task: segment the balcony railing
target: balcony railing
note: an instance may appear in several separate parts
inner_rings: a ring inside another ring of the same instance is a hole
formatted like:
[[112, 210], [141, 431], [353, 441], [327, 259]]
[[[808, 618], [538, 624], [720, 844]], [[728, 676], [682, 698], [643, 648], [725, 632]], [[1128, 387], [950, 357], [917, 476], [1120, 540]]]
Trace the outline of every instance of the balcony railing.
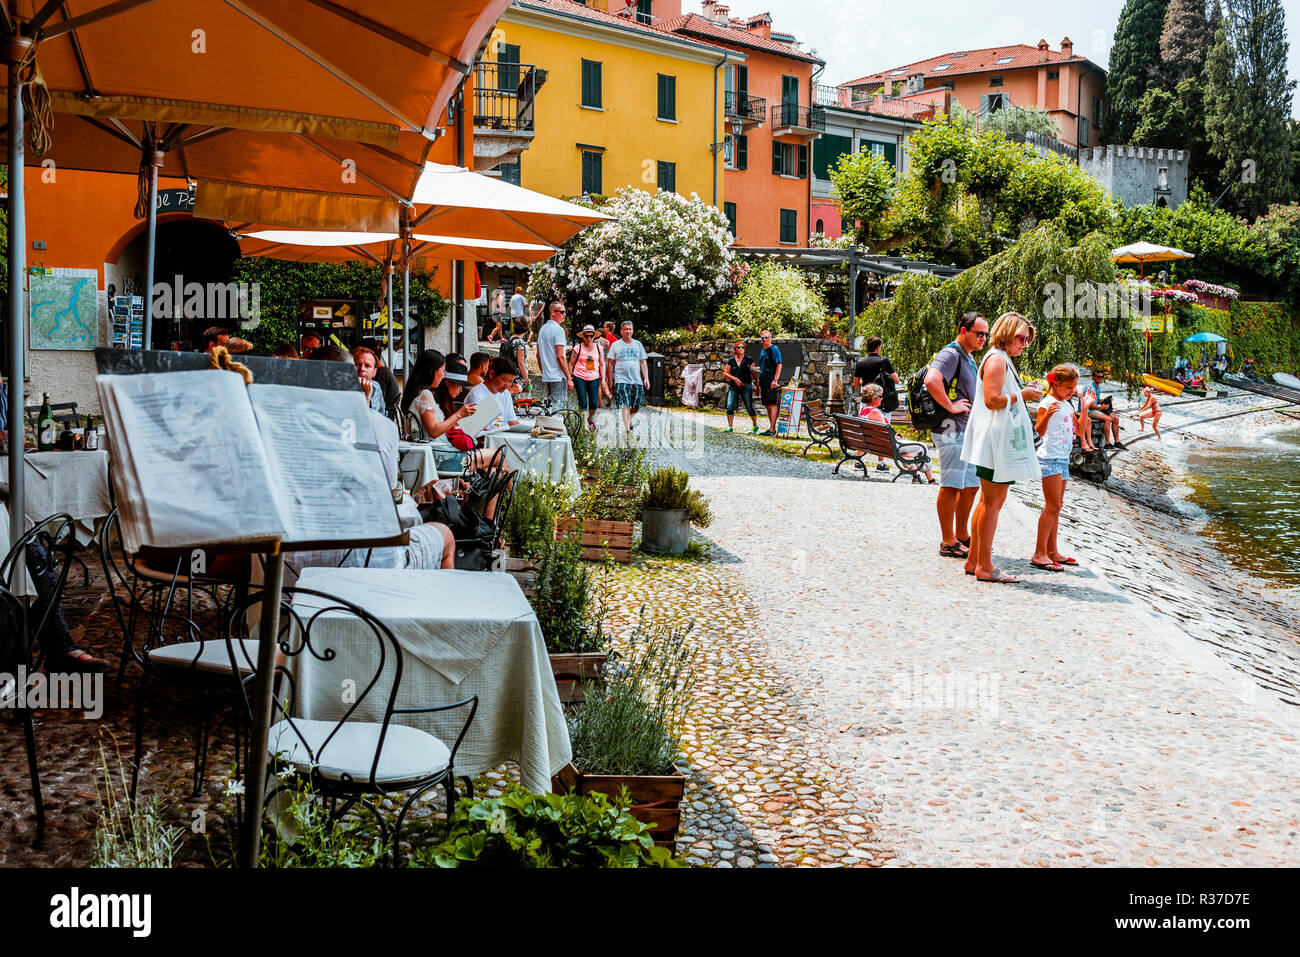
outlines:
[[725, 111], [727, 116], [734, 117], [760, 124], [766, 119], [767, 113], [766, 99], [735, 91], [725, 91]]
[[771, 123], [774, 130], [789, 128], [817, 132], [825, 131], [825, 111], [819, 108], [789, 103], [784, 103], [771, 107]]
[[546, 71], [537, 69], [535, 65], [493, 61], [476, 61], [474, 65], [474, 128], [526, 132], [534, 132], [534, 105], [537, 91], [545, 81]]

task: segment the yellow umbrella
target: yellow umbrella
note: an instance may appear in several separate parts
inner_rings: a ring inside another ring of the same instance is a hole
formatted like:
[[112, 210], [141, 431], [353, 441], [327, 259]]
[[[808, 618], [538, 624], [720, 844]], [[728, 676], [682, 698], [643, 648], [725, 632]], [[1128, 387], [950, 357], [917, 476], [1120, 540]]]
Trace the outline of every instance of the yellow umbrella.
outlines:
[[1160, 262], [1194, 258], [1194, 254], [1173, 247], [1161, 246], [1145, 242], [1138, 242], [1112, 250], [1111, 262], [1140, 265], [1140, 276], [1144, 276], [1145, 263]]

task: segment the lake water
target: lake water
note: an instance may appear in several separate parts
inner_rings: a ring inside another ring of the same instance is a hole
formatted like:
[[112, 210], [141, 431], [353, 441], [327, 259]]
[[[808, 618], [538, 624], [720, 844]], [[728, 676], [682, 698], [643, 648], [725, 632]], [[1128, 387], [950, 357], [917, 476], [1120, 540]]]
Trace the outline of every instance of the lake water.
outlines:
[[1186, 467], [1190, 501], [1203, 510], [1208, 520], [1205, 532], [1234, 564], [1257, 573], [1284, 587], [1300, 587], [1300, 428], [1263, 434], [1257, 444], [1218, 447], [1187, 454]]

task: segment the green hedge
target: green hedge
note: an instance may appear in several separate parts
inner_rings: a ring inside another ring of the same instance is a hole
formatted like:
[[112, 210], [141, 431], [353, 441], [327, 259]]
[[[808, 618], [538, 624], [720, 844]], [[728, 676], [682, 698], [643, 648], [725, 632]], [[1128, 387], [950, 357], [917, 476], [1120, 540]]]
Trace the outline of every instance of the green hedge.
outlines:
[[1234, 301], [1229, 312], [1197, 305], [1179, 305], [1175, 307], [1176, 329], [1173, 333], [1157, 334], [1152, 337], [1153, 360], [1156, 368], [1171, 368], [1181, 345], [1183, 353], [1198, 363], [1201, 353], [1198, 344], [1183, 344], [1182, 340], [1196, 332], [1211, 332], [1228, 338], [1236, 364], [1246, 357], [1254, 358], [1259, 373], [1266, 376], [1276, 371], [1292, 372], [1300, 366], [1300, 314], [1286, 303]]

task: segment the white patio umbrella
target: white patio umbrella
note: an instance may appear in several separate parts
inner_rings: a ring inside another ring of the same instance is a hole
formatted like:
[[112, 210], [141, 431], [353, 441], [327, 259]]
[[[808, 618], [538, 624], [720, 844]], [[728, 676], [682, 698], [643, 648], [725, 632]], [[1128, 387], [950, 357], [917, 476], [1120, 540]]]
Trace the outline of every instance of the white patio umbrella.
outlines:
[[1139, 264], [1141, 276], [1144, 276], [1145, 264], [1151, 262], [1162, 262], [1194, 258], [1194, 254], [1176, 248], [1158, 245], [1146, 242], [1138, 242], [1112, 250], [1111, 261], [1115, 263]]
[[395, 264], [401, 263], [404, 283], [404, 319], [410, 315], [409, 292], [410, 266], [413, 259], [434, 256], [464, 261], [480, 262], [495, 258], [507, 257], [518, 262], [532, 264], [554, 256], [556, 249], [550, 245], [421, 234], [411, 235], [409, 244], [403, 247], [401, 234], [329, 231], [251, 229], [237, 232], [242, 254], [304, 262], [340, 262], [364, 260], [383, 266], [387, 271], [389, 332], [386, 363], [393, 368], [392, 343], [393, 302], [392, 277]]

